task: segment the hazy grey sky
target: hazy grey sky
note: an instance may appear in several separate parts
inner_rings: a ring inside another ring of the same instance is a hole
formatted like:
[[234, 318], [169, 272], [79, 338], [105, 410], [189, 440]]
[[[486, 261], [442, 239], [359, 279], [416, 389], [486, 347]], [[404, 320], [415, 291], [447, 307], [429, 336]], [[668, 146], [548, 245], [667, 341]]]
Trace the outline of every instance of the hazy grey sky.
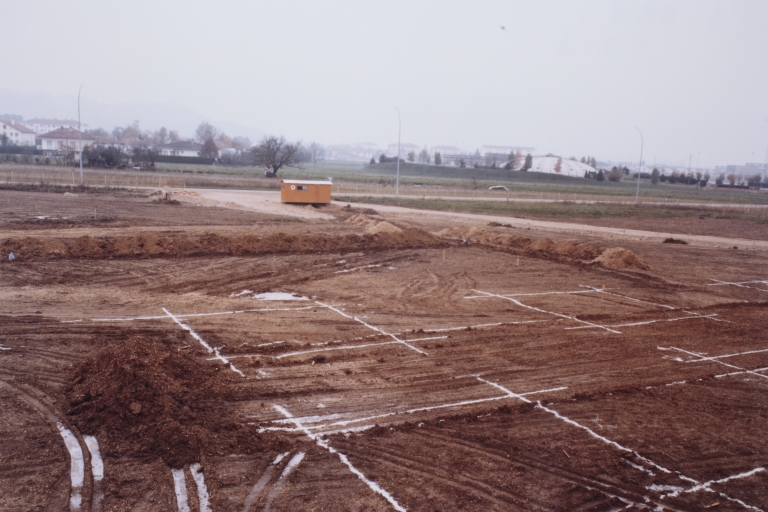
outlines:
[[638, 159], [640, 139], [634, 125], [644, 132], [646, 161], [684, 162], [700, 153], [701, 166], [765, 160], [768, 147], [768, 1], [554, 1], [532, 2], [492, 1], [196, 1], [2, 1], [0, 20], [0, 89], [74, 96], [83, 84], [83, 97], [100, 102], [175, 102], [201, 113], [211, 120], [258, 127], [266, 132], [326, 143], [366, 141], [388, 144], [397, 140], [397, 105], [402, 115], [404, 141], [427, 145], [452, 144], [471, 150], [482, 144], [528, 145], [564, 156], [594, 155], [599, 159]]

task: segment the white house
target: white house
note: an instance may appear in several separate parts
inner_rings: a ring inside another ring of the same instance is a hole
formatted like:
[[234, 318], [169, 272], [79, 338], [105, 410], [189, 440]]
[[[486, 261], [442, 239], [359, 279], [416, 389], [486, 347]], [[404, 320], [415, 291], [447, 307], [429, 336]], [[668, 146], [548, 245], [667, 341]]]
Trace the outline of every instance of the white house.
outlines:
[[189, 140], [185, 141], [179, 141], [155, 146], [155, 149], [159, 150], [160, 155], [193, 157], [200, 157], [199, 153], [202, 148], [202, 144]]
[[69, 128], [60, 128], [41, 135], [42, 149], [45, 154], [52, 154], [58, 152], [67, 150], [79, 152], [81, 148], [81, 143], [83, 148], [94, 143], [94, 138], [85, 134], [80, 134], [77, 129]]
[[0, 137], [5, 136], [8, 143], [25, 146], [35, 146], [35, 139], [36, 135], [34, 131], [19, 123], [11, 120], [0, 120]]
[[[60, 128], [68, 128], [79, 129], [79, 125], [77, 121], [73, 120], [65, 120], [51, 119], [35, 118], [23, 122], [23, 124], [37, 134], [41, 135]], [[89, 125], [83, 124], [83, 130]]]

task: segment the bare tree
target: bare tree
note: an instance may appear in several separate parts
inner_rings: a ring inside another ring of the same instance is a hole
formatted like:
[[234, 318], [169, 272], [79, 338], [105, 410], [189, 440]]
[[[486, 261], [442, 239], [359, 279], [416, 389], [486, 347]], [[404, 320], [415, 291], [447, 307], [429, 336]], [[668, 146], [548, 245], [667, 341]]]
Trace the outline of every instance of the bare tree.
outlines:
[[208, 139], [215, 139], [219, 133], [218, 129], [214, 127], [214, 126], [207, 122], [203, 122], [196, 128], [196, 140], [201, 143], [205, 142]]
[[181, 140], [177, 130], [170, 130], [168, 134], [169, 143], [170, 142], [177, 142]]
[[325, 150], [319, 143], [314, 142], [309, 145], [309, 151], [310, 157], [316, 167], [317, 161], [323, 159], [325, 155]]
[[276, 177], [279, 170], [285, 166], [294, 166], [296, 162], [295, 157], [300, 148], [300, 144], [297, 143], [293, 144], [286, 141], [284, 137], [264, 137], [260, 143], [252, 148], [253, 153], [257, 164], [262, 165], [271, 170], [272, 174]]

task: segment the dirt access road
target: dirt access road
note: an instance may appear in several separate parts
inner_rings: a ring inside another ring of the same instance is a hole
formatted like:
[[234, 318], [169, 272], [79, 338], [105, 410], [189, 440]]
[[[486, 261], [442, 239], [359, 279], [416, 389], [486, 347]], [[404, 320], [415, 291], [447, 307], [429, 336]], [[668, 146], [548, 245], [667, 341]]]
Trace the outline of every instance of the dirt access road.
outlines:
[[[744, 249], [768, 251], [768, 241], [726, 237], [695, 235], [677, 232], [649, 231], [570, 223], [516, 218], [505, 216], [423, 210], [387, 205], [371, 205], [352, 203], [351, 206], [357, 209], [372, 208], [394, 218], [412, 222], [419, 218], [423, 223], [431, 224], [427, 219], [434, 219], [432, 223], [449, 221], [458, 224], [485, 224], [494, 222], [520, 229], [530, 229], [568, 235], [593, 236], [618, 241], [639, 241], [660, 242], [667, 238], [675, 238], [697, 246], [727, 248], [738, 247]], [[235, 191], [198, 189], [191, 191], [172, 191], [173, 197], [181, 201], [204, 206], [216, 206], [310, 219], [327, 219], [331, 217], [309, 206], [286, 205], [280, 202], [279, 192], [265, 191]], [[348, 203], [334, 203], [341, 206]]]
[[[766, 342], [768, 263], [765, 252], [628, 240], [621, 244], [650, 265], [647, 270], [605, 265], [589, 259], [614, 243], [611, 239], [514, 228], [469, 228], [442, 216], [372, 215], [365, 223], [342, 208], [324, 210], [334, 218], [292, 222], [253, 212], [150, 202], [152, 198], [109, 197], [110, 224], [121, 223], [130, 234], [120, 239], [120, 228], [86, 224], [88, 198], [33, 194], [13, 197], [14, 213], [0, 209], [1, 248], [16, 247], [17, 261], [0, 263], [0, 407], [0, 507], [4, 510], [192, 510], [196, 511], [381, 510], [768, 510], [768, 451], [763, 434], [768, 417], [768, 346]], [[389, 220], [398, 230], [372, 231]], [[44, 220], [43, 205], [58, 216]], [[428, 225], [435, 235], [412, 229]]]

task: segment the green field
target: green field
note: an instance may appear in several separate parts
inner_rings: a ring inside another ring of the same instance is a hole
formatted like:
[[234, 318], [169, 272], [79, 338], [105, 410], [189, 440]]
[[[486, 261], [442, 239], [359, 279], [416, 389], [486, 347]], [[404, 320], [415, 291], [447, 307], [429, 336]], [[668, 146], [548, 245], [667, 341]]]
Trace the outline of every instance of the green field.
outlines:
[[675, 217], [700, 217], [720, 219], [735, 219], [768, 222], [768, 208], [760, 207], [724, 207], [720, 208], [686, 205], [628, 204], [582, 204], [570, 202], [534, 202], [461, 200], [381, 197], [342, 196], [334, 196], [334, 200], [342, 202], [352, 202], [376, 205], [387, 205], [429, 210], [499, 215], [524, 218], [549, 218], [562, 220], [576, 218], [620, 218], [639, 217], [653, 219], [661, 219]]

